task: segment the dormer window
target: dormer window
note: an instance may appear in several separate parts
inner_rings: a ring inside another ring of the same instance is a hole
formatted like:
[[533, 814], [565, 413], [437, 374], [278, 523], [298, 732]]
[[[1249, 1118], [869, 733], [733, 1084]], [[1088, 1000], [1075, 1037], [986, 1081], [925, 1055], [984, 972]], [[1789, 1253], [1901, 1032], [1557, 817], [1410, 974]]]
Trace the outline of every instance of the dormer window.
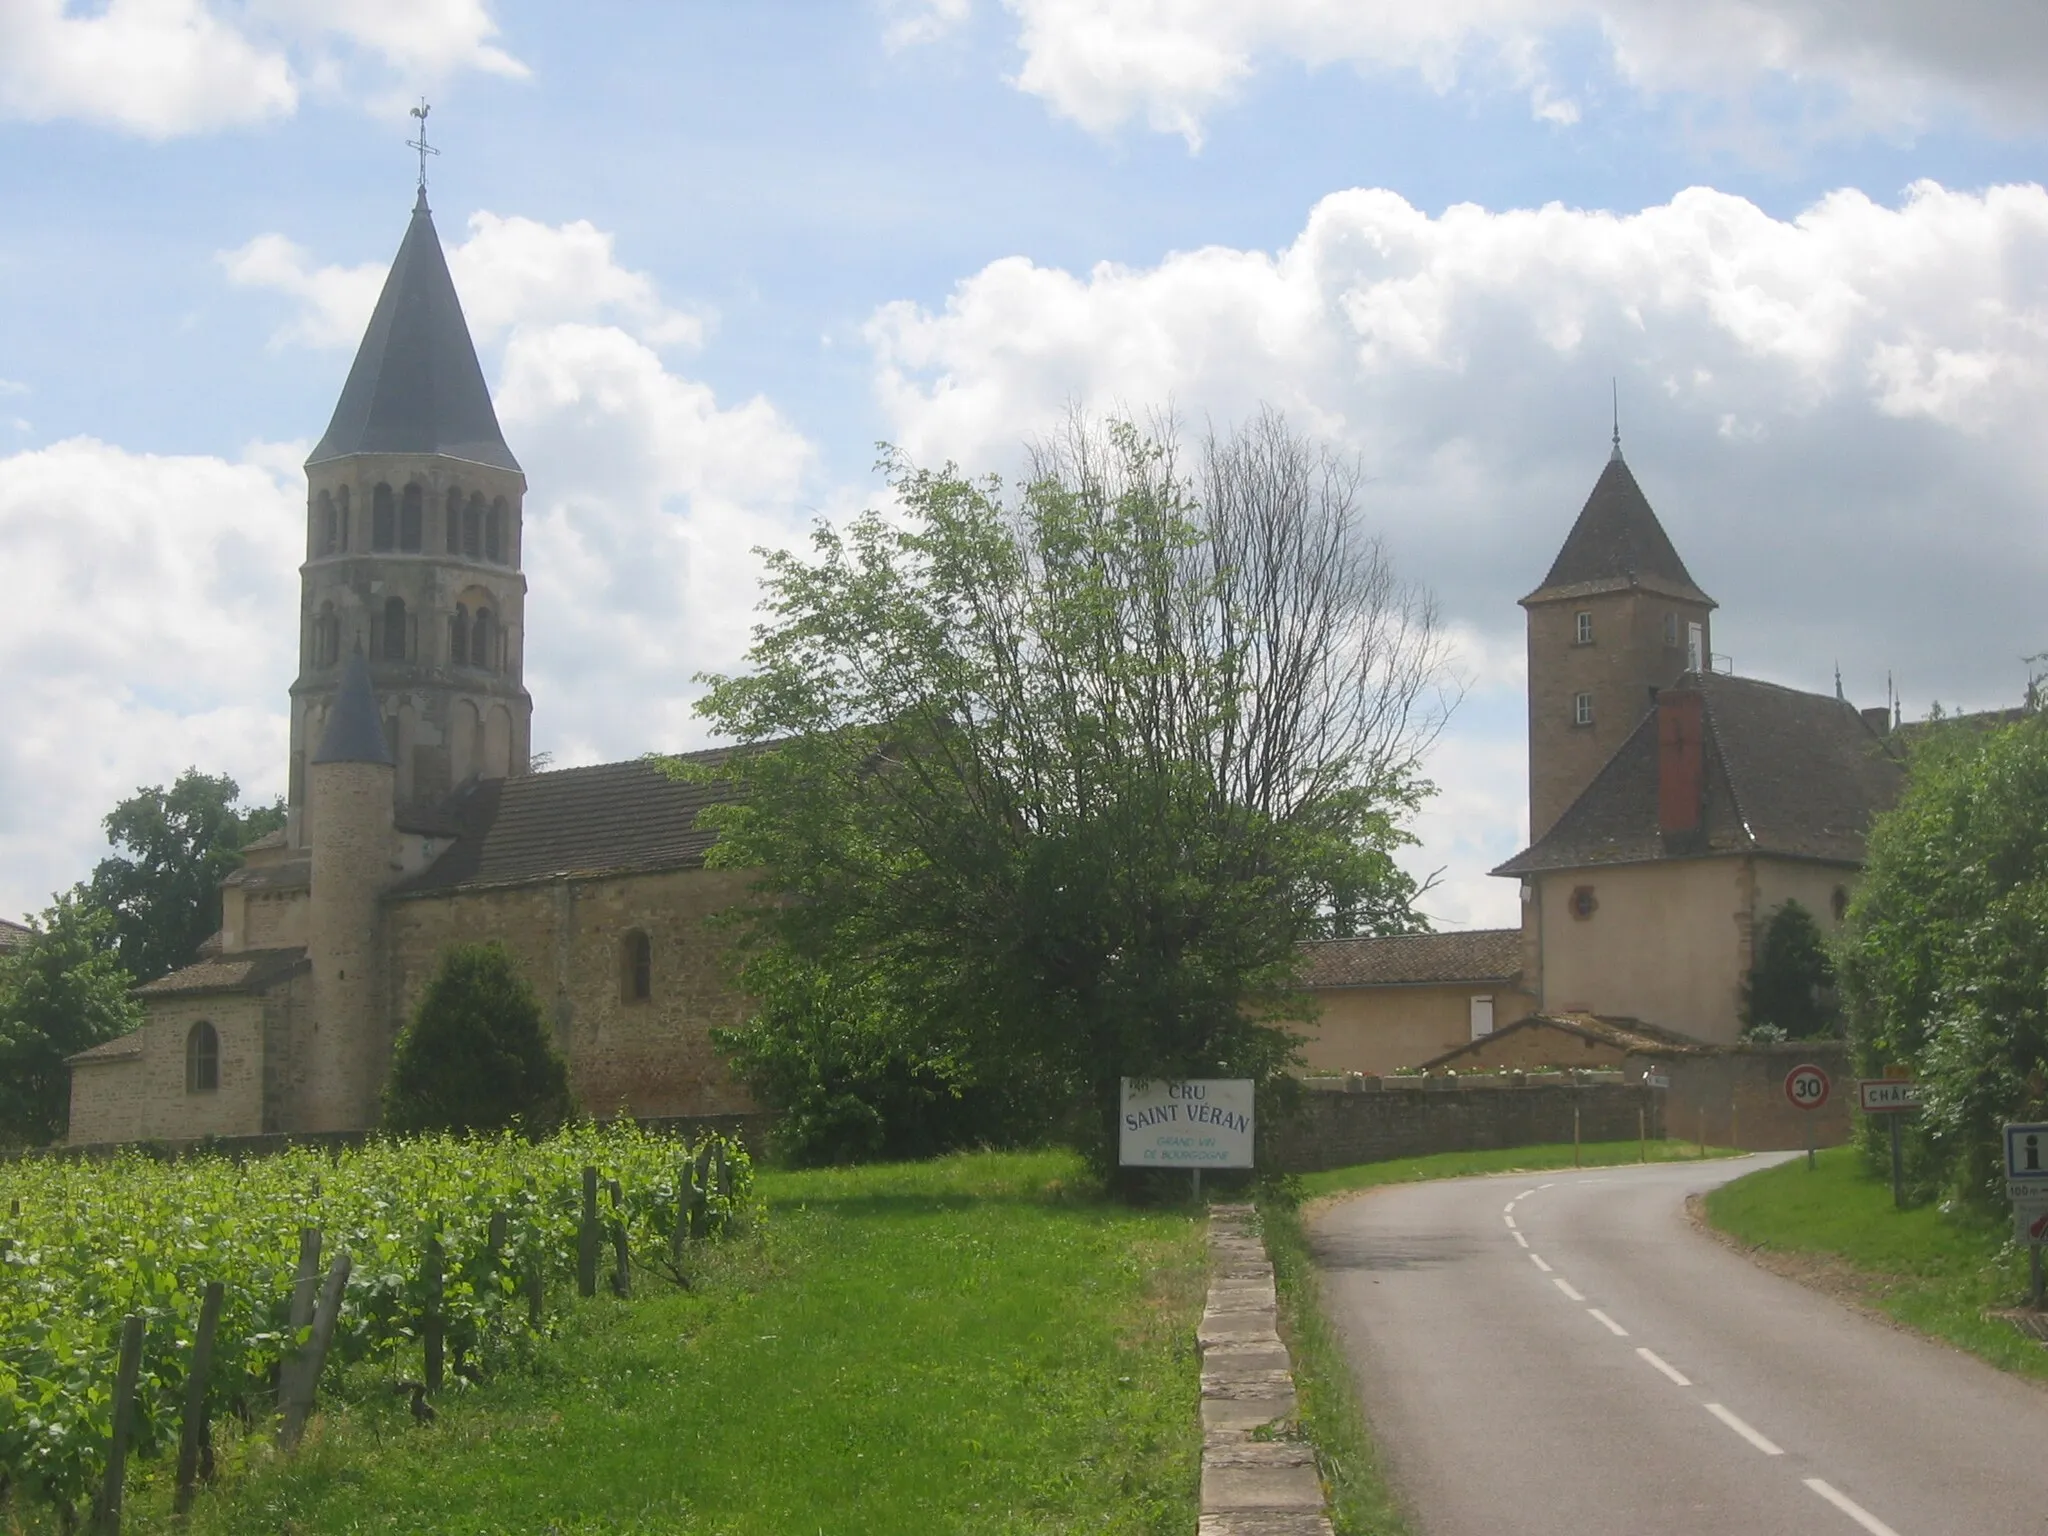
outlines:
[[1589, 692], [1581, 692], [1574, 695], [1573, 706], [1573, 722], [1575, 726], [1588, 727], [1594, 723], [1593, 708], [1593, 695]]
[[1582, 646], [1592, 644], [1594, 639], [1593, 624], [1593, 614], [1589, 611], [1578, 611], [1575, 616], [1575, 643]]

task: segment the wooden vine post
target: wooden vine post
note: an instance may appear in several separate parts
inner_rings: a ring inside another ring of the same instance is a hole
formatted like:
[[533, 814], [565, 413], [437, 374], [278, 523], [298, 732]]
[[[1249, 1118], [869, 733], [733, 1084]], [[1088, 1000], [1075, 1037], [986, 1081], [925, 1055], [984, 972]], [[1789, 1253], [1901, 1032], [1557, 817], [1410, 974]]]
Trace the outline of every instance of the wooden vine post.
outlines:
[[425, 1240], [422, 1269], [423, 1309], [421, 1328], [424, 1356], [424, 1389], [430, 1394], [441, 1392], [445, 1379], [445, 1324], [443, 1312], [445, 1258], [439, 1231], [436, 1225], [429, 1230]]
[[311, 1337], [294, 1373], [292, 1398], [284, 1405], [284, 1416], [280, 1431], [280, 1443], [285, 1450], [293, 1449], [301, 1437], [315, 1402], [318, 1382], [332, 1337], [341, 1301], [351, 1267], [351, 1257], [344, 1251], [334, 1257], [314, 1311]]
[[319, 1262], [323, 1239], [321, 1229], [305, 1226], [300, 1233], [300, 1250], [293, 1294], [288, 1314], [288, 1323], [292, 1337], [290, 1347], [280, 1361], [278, 1373], [278, 1407], [281, 1415], [298, 1393], [297, 1380], [302, 1370], [305, 1350], [300, 1335], [312, 1325], [319, 1281]]
[[141, 1314], [130, 1314], [124, 1319], [112, 1404], [112, 1436], [101, 1489], [95, 1504], [90, 1527], [95, 1536], [118, 1536], [121, 1526], [126, 1457], [132, 1428], [135, 1388], [140, 1366], [145, 1322]]
[[614, 1252], [614, 1262], [611, 1285], [614, 1295], [624, 1298], [630, 1295], [630, 1277], [628, 1236], [621, 1183], [612, 1179], [607, 1186], [612, 1208], [612, 1241]]
[[597, 1203], [598, 1172], [594, 1166], [586, 1166], [582, 1172], [582, 1206], [578, 1240], [578, 1294], [584, 1298], [595, 1297], [599, 1238]]
[[212, 1476], [212, 1450], [207, 1402], [214, 1345], [224, 1294], [222, 1281], [209, 1281], [203, 1295], [186, 1385], [181, 1441], [176, 1473], [173, 1512], [181, 1515], [189, 1511], [198, 1479]]

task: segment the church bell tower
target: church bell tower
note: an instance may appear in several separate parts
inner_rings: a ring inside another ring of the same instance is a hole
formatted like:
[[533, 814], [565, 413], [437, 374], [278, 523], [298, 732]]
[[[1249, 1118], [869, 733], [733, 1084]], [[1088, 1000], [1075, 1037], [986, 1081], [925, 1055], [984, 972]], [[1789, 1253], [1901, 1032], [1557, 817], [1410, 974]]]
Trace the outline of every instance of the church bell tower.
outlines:
[[415, 208], [328, 427], [309, 459], [306, 560], [302, 566], [301, 665], [292, 689], [289, 792], [294, 844], [304, 847], [310, 753], [323, 740], [349, 658], [364, 658], [392, 763], [394, 808], [401, 823], [469, 780], [520, 776], [529, 768], [531, 700], [523, 684], [524, 580], [521, 567], [524, 473], [504, 441], [421, 184]]

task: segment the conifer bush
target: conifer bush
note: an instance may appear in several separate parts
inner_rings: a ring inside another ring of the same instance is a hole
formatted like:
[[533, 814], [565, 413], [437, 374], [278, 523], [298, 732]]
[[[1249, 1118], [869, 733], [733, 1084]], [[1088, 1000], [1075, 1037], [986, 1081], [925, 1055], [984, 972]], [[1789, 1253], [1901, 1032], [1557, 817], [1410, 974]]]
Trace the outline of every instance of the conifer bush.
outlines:
[[551, 1041], [540, 1002], [503, 945], [495, 942], [450, 946], [396, 1045], [383, 1105], [383, 1128], [404, 1134], [444, 1131], [460, 1134], [519, 1126], [530, 1132], [546, 1131], [566, 1119], [572, 1111], [565, 1064]]

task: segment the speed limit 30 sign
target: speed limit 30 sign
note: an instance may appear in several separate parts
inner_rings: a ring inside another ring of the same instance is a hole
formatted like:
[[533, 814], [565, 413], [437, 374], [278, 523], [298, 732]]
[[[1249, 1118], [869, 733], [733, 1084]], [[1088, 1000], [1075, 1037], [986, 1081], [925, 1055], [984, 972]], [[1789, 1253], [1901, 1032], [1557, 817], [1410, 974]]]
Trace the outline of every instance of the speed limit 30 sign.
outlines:
[[1804, 1063], [1791, 1068], [1784, 1081], [1784, 1092], [1790, 1103], [1797, 1108], [1810, 1110], [1822, 1107], [1828, 1100], [1831, 1089], [1830, 1077], [1819, 1065]]

